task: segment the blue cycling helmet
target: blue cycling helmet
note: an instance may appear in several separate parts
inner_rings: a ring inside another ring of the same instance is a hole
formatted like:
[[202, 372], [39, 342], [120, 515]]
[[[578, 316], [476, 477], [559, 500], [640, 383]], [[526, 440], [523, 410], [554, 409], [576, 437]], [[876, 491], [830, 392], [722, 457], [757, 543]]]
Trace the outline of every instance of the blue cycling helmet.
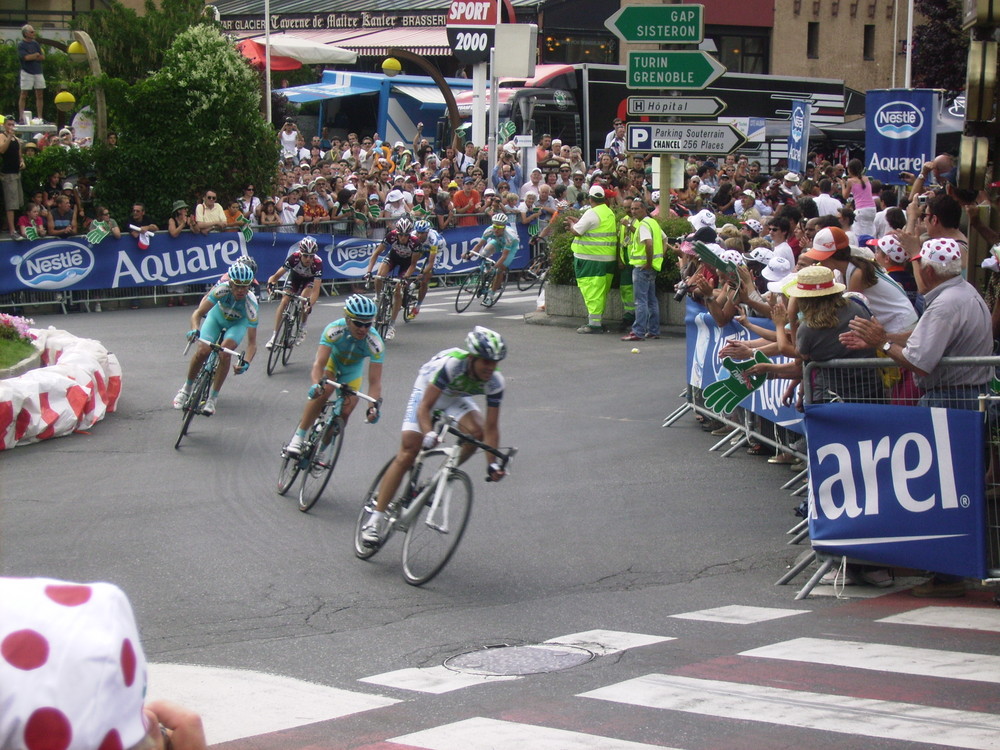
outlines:
[[492, 361], [499, 361], [505, 358], [507, 351], [507, 347], [499, 333], [481, 326], [476, 326], [466, 337], [466, 348], [472, 356]]
[[377, 311], [377, 307], [374, 301], [365, 295], [355, 294], [346, 299], [345, 310], [349, 317], [361, 321], [369, 321], [375, 318]]
[[429, 232], [431, 228], [430, 222], [424, 219], [420, 219], [415, 222], [413, 228], [413, 232], [420, 233]]
[[254, 277], [254, 273], [247, 265], [237, 262], [230, 267], [228, 271], [228, 275], [231, 282], [240, 286], [249, 286], [252, 282]]

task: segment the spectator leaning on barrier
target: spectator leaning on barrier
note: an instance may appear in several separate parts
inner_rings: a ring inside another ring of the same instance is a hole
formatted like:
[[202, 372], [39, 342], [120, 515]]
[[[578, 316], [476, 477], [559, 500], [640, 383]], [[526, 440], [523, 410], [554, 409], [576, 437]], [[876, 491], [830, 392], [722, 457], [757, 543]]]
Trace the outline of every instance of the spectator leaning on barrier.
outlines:
[[588, 311], [588, 323], [577, 329], [578, 333], [603, 333], [602, 320], [607, 297], [617, 265], [616, 250], [617, 222], [613, 211], [606, 205], [604, 189], [599, 185], [595, 185], [587, 192], [592, 206], [577, 219], [567, 217], [567, 227], [575, 237], [572, 242], [574, 258], [574, 272]]
[[196, 225], [196, 231], [206, 234], [212, 231], [223, 231], [226, 227], [226, 218], [225, 211], [219, 203], [216, 191], [210, 189], [205, 192], [203, 203], [197, 205], [195, 213]]
[[67, 237], [77, 234], [78, 230], [75, 211], [66, 195], [61, 195], [56, 199], [56, 203], [49, 213], [47, 224], [48, 234], [53, 237]]
[[130, 227], [130, 234], [138, 240], [143, 233], [158, 231], [158, 226], [152, 222], [151, 217], [146, 213], [144, 204], [139, 202], [135, 202], [132, 207], [129, 221]]

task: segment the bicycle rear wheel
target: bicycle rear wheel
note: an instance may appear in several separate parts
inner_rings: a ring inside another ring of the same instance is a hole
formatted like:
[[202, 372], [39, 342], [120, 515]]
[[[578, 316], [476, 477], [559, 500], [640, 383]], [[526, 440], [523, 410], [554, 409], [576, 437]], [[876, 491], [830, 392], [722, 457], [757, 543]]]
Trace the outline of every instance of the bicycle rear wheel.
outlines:
[[517, 282], [517, 288], [521, 291], [526, 291], [532, 288], [540, 279], [547, 264], [547, 259], [543, 256], [539, 255], [533, 259], [529, 265], [520, 272]]
[[460, 313], [467, 309], [479, 291], [481, 279], [481, 273], [478, 271], [472, 273], [463, 280], [458, 290], [455, 303], [456, 312]]
[[203, 367], [199, 373], [183, 407], [181, 428], [177, 439], [173, 448], [178, 449], [181, 442], [188, 430], [193, 417], [199, 412], [202, 405], [209, 395], [212, 380], [214, 373], [214, 368], [210, 369]]
[[488, 296], [484, 297], [485, 306], [489, 308], [493, 307], [500, 298], [504, 292], [509, 279], [509, 272], [506, 273], [503, 281], [499, 287], [494, 291], [488, 291]]
[[307, 469], [303, 472], [299, 495], [299, 511], [306, 512], [311, 509], [319, 499], [328, 484], [339, 455], [343, 440], [344, 424], [340, 417], [335, 417], [326, 427], [323, 433], [314, 436]]
[[[354, 547], [356, 556], [361, 559], [368, 559], [378, 552], [392, 534], [393, 526], [388, 525], [385, 537], [379, 546], [368, 546], [362, 540], [362, 529], [374, 512], [382, 479], [395, 458], [394, 456], [384, 465], [374, 479], [365, 496], [362, 508], [357, 521], [354, 537]], [[404, 488], [409, 486], [405, 483]]]
[[297, 306], [292, 313], [286, 311], [285, 316], [286, 320], [285, 333], [281, 355], [282, 364], [287, 367], [292, 351], [296, 344], [301, 324]]
[[472, 502], [472, 486], [469, 477], [461, 470], [452, 470], [447, 477], [441, 500], [432, 515], [433, 493], [427, 499], [407, 530], [402, 553], [404, 579], [412, 585], [421, 585], [433, 579], [445, 566], [460, 542], [469, 518]]
[[284, 344], [287, 334], [287, 319], [284, 315], [280, 322], [272, 343], [272, 348], [268, 351], [268, 355], [266, 371], [268, 376], [272, 375], [280, 358], [282, 357]]

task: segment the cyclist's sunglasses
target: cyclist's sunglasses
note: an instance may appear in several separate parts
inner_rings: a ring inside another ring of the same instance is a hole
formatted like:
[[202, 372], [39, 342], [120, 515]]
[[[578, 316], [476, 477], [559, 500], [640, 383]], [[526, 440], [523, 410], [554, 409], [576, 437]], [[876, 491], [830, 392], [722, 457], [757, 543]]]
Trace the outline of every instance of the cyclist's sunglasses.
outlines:
[[504, 224], [493, 224], [493, 229], [506, 229], [508, 225]]
[[234, 280], [230, 279], [230, 285], [237, 288], [244, 289], [249, 288], [252, 284], [252, 282], [246, 283], [241, 283]]
[[351, 323], [360, 328], [369, 328], [373, 325], [373, 320], [363, 321], [353, 318], [347, 318]]

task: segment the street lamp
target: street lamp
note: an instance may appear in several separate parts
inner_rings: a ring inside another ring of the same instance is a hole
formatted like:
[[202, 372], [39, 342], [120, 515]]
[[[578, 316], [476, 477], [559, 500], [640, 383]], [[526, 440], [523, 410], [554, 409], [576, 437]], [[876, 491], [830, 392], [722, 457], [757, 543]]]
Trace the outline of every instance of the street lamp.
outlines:
[[54, 100], [56, 108], [62, 112], [68, 112], [72, 110], [76, 102], [75, 96], [71, 92], [63, 90], [55, 95]]
[[[75, 39], [66, 49], [71, 59], [76, 62], [88, 61], [93, 76], [98, 79], [103, 75], [96, 47], [91, 37], [85, 31], [73, 31]], [[95, 105], [95, 142], [105, 143], [107, 134], [107, 112], [105, 95], [102, 87], [98, 84], [94, 89]]]
[[389, 56], [382, 64], [382, 70], [388, 77], [393, 77], [402, 71], [401, 60], [414, 64], [422, 70], [435, 82], [442, 94], [447, 108], [453, 136], [453, 144], [457, 151], [460, 143], [458, 129], [461, 125], [461, 119], [453, 92], [439, 71], [424, 58], [404, 49], [392, 48], [386, 51]]

